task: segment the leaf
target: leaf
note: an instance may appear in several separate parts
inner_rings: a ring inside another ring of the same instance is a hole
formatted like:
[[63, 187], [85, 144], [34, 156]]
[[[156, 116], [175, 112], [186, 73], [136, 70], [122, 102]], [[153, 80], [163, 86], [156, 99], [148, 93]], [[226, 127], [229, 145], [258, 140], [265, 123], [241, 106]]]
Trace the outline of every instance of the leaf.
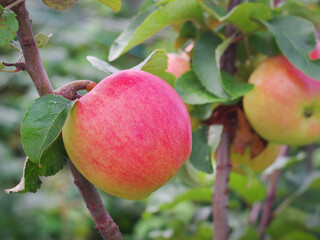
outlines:
[[221, 9], [212, 6], [207, 3], [203, 3], [204, 8], [213, 16], [219, 20], [219, 21], [229, 23], [234, 25], [240, 30], [245, 33], [249, 33], [255, 31], [261, 27], [261, 26], [258, 22], [252, 20], [254, 19], [258, 19], [266, 21], [270, 19], [272, 15], [270, 9], [267, 5], [260, 3], [244, 3], [240, 4], [232, 9], [228, 14], [224, 15], [224, 11], [220, 11]]
[[120, 70], [114, 67], [108, 63], [96, 57], [92, 56], [87, 56], [87, 60], [96, 68], [102, 71], [107, 73], [108, 74], [112, 74], [116, 72], [120, 71]]
[[261, 21], [269, 30], [275, 37], [278, 45], [283, 54], [287, 57], [290, 62], [310, 77], [320, 81], [320, 67], [315, 61], [311, 61], [309, 57], [309, 53], [314, 49], [316, 44], [314, 28], [311, 22], [298, 17], [290, 16], [281, 16], [272, 19], [269, 22]]
[[40, 48], [45, 47], [48, 43], [52, 35], [52, 34], [47, 35], [43, 33], [40, 33], [36, 35], [35, 38], [36, 43], [38, 48]]
[[212, 158], [213, 154], [218, 146], [223, 128], [223, 125], [213, 125], [209, 127], [205, 126], [196, 130], [192, 135], [192, 142], [193, 148], [189, 160], [192, 165], [197, 169], [204, 172], [209, 173], [213, 172], [212, 162]]
[[255, 202], [264, 200], [264, 199], [266, 195], [266, 187], [258, 178], [254, 177], [249, 178], [246, 176], [232, 172], [230, 178], [229, 184], [230, 188], [234, 190], [235, 192], [249, 203], [252, 204]]
[[60, 133], [63, 125], [67, 116], [74, 103], [62, 97], [53, 95], [46, 95], [42, 97], [37, 99], [32, 104], [28, 109], [23, 119], [20, 134], [21, 132], [21, 140], [23, 148], [26, 154], [32, 162], [39, 163], [41, 157], [49, 146], [56, 140]]
[[15, 19], [16, 14], [10, 10], [6, 9], [4, 9], [0, 4], [0, 46], [4, 46], [10, 43], [15, 37], [19, 27], [16, 18]]
[[64, 10], [74, 5], [79, 1], [77, 0], [42, 0], [44, 4], [52, 8], [59, 10]]
[[310, 9], [307, 4], [302, 1], [298, 0], [288, 0], [282, 8], [283, 9], [287, 11], [291, 15], [299, 16], [308, 20], [312, 22], [319, 31], [320, 29], [320, 17], [318, 13]]
[[146, 40], [157, 32], [162, 29], [168, 25], [173, 23], [182, 22], [187, 19], [196, 21], [200, 23], [204, 24], [203, 13], [200, 5], [197, 0], [187, 0], [183, 1], [183, 3], [179, 0], [171, 0], [165, 5], [158, 8], [158, 5], [150, 8], [146, 11], [141, 13], [133, 19], [131, 23], [120, 35], [111, 46], [108, 59], [112, 61], [119, 57], [122, 54], [126, 52]]
[[1, 61], [0, 64], [0, 70], [4, 69], [5, 67]]
[[221, 73], [223, 81], [224, 88], [228, 94], [233, 98], [231, 99], [236, 99], [243, 96], [247, 93], [251, 91], [254, 87], [254, 85], [253, 84], [245, 83], [236, 83], [234, 78], [229, 74], [226, 72], [222, 71]]
[[201, 35], [198, 41], [196, 41], [193, 52], [192, 63], [192, 68], [195, 73], [203, 86], [209, 91], [220, 98], [228, 99], [229, 97], [227, 93], [223, 90], [222, 84], [220, 80], [219, 61], [216, 60], [215, 53], [216, 49], [222, 41], [219, 37], [211, 32], [206, 32]]
[[176, 90], [179, 95], [184, 102], [190, 104], [199, 104], [216, 103], [223, 102], [227, 101], [225, 99], [221, 99], [217, 97], [205, 89], [198, 79], [194, 72], [193, 71], [189, 71], [184, 74], [178, 79], [176, 80], [175, 87]]
[[209, 118], [212, 114], [213, 106], [213, 104], [205, 104], [201, 105], [193, 105], [193, 107], [190, 113], [191, 116], [197, 119], [201, 120], [205, 120]]
[[158, 49], [154, 51], [145, 59], [145, 60], [138, 65], [134, 67], [133, 68], [133, 69], [142, 70], [153, 74], [160, 77], [163, 75], [167, 68], [168, 64], [168, 57], [166, 51]]
[[99, 2], [100, 2], [107, 6], [115, 12], [116, 12], [116, 13], [120, 11], [121, 7], [121, 0], [99, 0]]
[[40, 176], [50, 176], [55, 175], [58, 171], [62, 169], [68, 158], [68, 156], [65, 151], [62, 139], [62, 135], [60, 135], [56, 141], [51, 145], [41, 158], [40, 163], [34, 163], [29, 160], [27, 156], [25, 164], [23, 171], [23, 176], [19, 184], [15, 187], [11, 189], [6, 189], [5, 192], [8, 193], [19, 193], [32, 192], [34, 193], [40, 188], [41, 184]]

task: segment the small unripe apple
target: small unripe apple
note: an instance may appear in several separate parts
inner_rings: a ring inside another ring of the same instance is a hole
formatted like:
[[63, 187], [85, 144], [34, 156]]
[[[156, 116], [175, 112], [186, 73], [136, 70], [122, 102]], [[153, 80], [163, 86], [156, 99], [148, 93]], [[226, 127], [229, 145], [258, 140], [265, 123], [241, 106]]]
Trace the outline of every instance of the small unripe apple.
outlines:
[[124, 70], [111, 75], [103, 80], [88, 93], [83, 96], [76, 102], [67, 119], [62, 131], [64, 144], [70, 159], [83, 176], [100, 189], [118, 197], [129, 199], [141, 199], [146, 197], [165, 183], [176, 174], [181, 165], [189, 158], [192, 143], [190, 119], [185, 105], [173, 88], [163, 80], [152, 74], [138, 70]]
[[320, 137], [320, 82], [309, 77], [295, 67], [283, 56], [276, 56], [268, 59], [257, 67], [250, 77], [249, 82], [254, 84], [254, 89], [244, 96], [243, 105], [247, 117], [254, 130], [266, 140], [281, 144], [294, 145], [306, 145], [316, 140]]
[[277, 144], [269, 142], [263, 151], [256, 156], [252, 158], [251, 155], [251, 146], [246, 147], [244, 154], [238, 153], [231, 150], [230, 157], [232, 165], [232, 171], [243, 174], [245, 171], [244, 167], [245, 165], [251, 168], [251, 169], [254, 173], [258, 173], [263, 171], [264, 170], [275, 161], [281, 151], [282, 145]]

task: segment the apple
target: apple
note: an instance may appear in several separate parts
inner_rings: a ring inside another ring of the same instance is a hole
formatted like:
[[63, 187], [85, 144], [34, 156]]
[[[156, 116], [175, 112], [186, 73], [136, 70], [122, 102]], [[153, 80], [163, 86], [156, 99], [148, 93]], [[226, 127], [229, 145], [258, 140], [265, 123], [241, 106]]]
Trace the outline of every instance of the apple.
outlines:
[[139, 70], [130, 69], [117, 72], [104, 79], [88, 93], [81, 97], [75, 104], [67, 118], [62, 131], [63, 141], [68, 155], [75, 166], [84, 177], [100, 189], [113, 195], [123, 198], [135, 200], [144, 198], [164, 184], [177, 173], [180, 167], [188, 159], [191, 152], [192, 138], [190, 119], [186, 107], [174, 89], [163, 80], [152, 74]]
[[256, 173], [262, 172], [265, 169], [275, 161], [281, 151], [282, 145], [269, 142], [263, 151], [256, 156], [252, 158], [251, 155], [251, 146], [246, 147], [244, 154], [239, 153], [237, 152], [233, 152], [231, 149], [230, 157], [232, 165], [232, 171], [242, 174], [246, 173], [245, 172], [244, 166], [247, 165], [246, 166], [250, 167], [253, 172]]
[[249, 82], [254, 84], [254, 89], [244, 96], [243, 103], [245, 113], [250, 123], [255, 131], [266, 140], [281, 144], [294, 145], [306, 145], [311, 143], [320, 137], [320, 82], [309, 77], [295, 67], [283, 56], [276, 56], [268, 59], [257, 67], [250, 77]]
[[320, 41], [318, 38], [316, 41], [316, 47], [309, 55], [309, 56], [311, 60], [315, 60], [320, 58]]

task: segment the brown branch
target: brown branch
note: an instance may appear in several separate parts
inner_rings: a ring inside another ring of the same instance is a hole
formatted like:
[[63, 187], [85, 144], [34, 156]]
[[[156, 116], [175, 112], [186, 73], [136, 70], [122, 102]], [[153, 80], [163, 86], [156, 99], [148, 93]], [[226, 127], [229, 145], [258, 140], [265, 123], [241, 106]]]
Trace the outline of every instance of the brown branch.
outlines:
[[76, 80], [78, 81], [71, 82], [59, 88], [54, 91], [55, 95], [57, 95], [61, 96], [70, 100], [74, 100], [79, 98], [82, 96], [78, 94], [77, 91], [82, 90], [88, 90], [87, 87], [92, 85], [96, 85], [97, 84], [89, 80]]
[[121, 234], [118, 227], [114, 222], [109, 214], [106, 210], [96, 188], [92, 187], [91, 188], [92, 184], [87, 181], [79, 172], [75, 167], [69, 159], [68, 161], [68, 165], [71, 171], [74, 178], [74, 183], [78, 188], [82, 196], [85, 201], [87, 208], [88, 208], [93, 219], [96, 224], [95, 229], [99, 232], [103, 239], [110, 240], [117, 240], [122, 239]]
[[228, 206], [229, 184], [229, 178], [231, 169], [230, 154], [230, 143], [229, 134], [225, 130], [222, 134], [221, 140], [217, 150], [216, 157], [217, 166], [216, 169], [216, 177], [213, 198], [213, 207], [214, 229], [214, 240], [227, 240], [229, 235], [229, 230], [230, 232], [228, 221]]
[[15, 67], [16, 69], [16, 70], [20, 71], [24, 71], [25, 69], [25, 63], [23, 62], [10, 63], [2, 62], [3, 65], [9, 67]]
[[[11, 9], [16, 13], [16, 17], [19, 23], [19, 29], [17, 34], [25, 59], [25, 67], [31, 78], [40, 96], [47, 94], [54, 94], [54, 91], [48, 77], [41, 60], [39, 52], [36, 44], [34, 38], [30, 23], [29, 15], [25, 6], [25, 2], [23, 1]], [[118, 227], [114, 222], [104, 207], [101, 199], [95, 187], [80, 174], [70, 161], [68, 164], [74, 177], [74, 180], [85, 202], [96, 225], [96, 228], [104, 239], [113, 240], [121, 240], [122, 238]], [[15, 1], [4, 1], [0, 0], [0, 4], [4, 6], [5, 2], [10, 3], [8, 5]]]

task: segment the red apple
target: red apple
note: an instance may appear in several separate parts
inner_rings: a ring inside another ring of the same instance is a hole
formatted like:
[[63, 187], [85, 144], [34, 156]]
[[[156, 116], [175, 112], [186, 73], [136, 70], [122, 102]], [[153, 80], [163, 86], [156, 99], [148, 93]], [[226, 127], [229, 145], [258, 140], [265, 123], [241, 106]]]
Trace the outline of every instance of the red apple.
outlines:
[[316, 47], [309, 55], [309, 56], [311, 60], [315, 60], [320, 58], [320, 40], [317, 39], [316, 43]]
[[183, 102], [173, 88], [163, 80], [149, 73], [138, 70], [124, 70], [111, 75], [103, 80], [92, 90], [77, 101], [70, 113], [63, 128], [63, 139], [66, 150], [71, 160], [81, 174], [100, 189], [118, 197], [129, 199], [141, 199], [146, 197], [165, 183], [176, 174], [181, 165], [188, 159], [191, 151], [191, 127], [188, 112]]
[[179, 78], [181, 75], [190, 70], [190, 61], [189, 57], [186, 53], [178, 54], [172, 53], [168, 53], [168, 65], [167, 72], [171, 73], [177, 78]]
[[254, 84], [254, 89], [244, 96], [243, 104], [246, 115], [250, 123], [256, 132], [268, 141], [282, 144], [295, 145], [306, 145], [316, 140], [320, 137], [320, 82], [309, 77], [295, 67], [283, 56], [276, 56], [268, 59], [258, 66], [251, 76], [248, 82]]

